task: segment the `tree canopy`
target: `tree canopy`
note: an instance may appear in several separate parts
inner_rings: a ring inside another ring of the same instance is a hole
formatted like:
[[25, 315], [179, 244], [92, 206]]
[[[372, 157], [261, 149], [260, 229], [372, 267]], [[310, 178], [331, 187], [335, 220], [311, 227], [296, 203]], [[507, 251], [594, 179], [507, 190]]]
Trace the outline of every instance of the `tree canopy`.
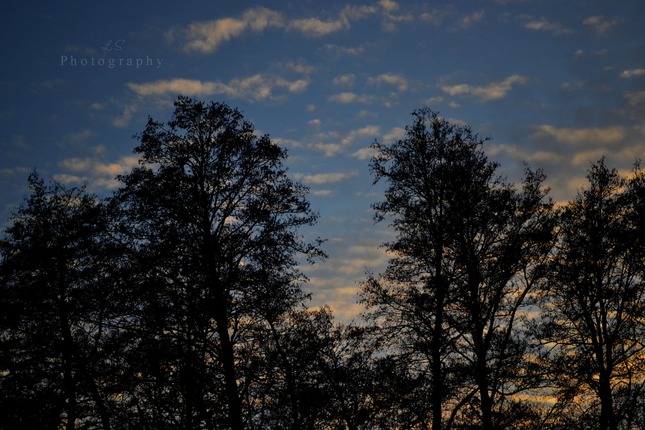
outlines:
[[629, 430], [645, 427], [645, 174], [638, 164], [624, 176], [600, 159], [589, 167], [586, 186], [571, 201], [552, 204], [544, 171], [526, 166], [521, 180], [514, 184], [502, 175], [502, 166], [486, 157], [485, 140], [468, 126], [451, 123], [427, 107], [414, 111], [404, 137], [394, 142], [373, 142], [369, 168], [385, 194], [373, 206], [375, 222], [388, 222], [394, 238], [382, 245], [390, 258], [384, 270], [360, 280], [363, 314], [353, 323], [339, 323], [329, 307], [309, 309], [304, 265], [324, 259], [323, 240], [311, 235], [319, 216], [310, 206], [307, 187], [290, 177], [284, 163], [288, 153], [244, 119], [240, 111], [225, 104], [178, 97], [169, 121], [149, 120], [137, 138], [138, 166], [118, 178], [121, 186], [109, 195], [99, 196], [30, 174], [28, 197], [10, 219], [0, 241], [0, 429], [330, 429], [365, 430], [388, 429], [574, 429]]

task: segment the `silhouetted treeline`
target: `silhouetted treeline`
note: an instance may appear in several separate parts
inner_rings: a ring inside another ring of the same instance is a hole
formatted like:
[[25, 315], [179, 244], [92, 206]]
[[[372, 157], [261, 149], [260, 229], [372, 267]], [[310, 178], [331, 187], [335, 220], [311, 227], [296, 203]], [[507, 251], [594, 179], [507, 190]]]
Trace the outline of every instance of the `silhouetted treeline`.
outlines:
[[287, 154], [228, 105], [178, 97], [172, 117], [165, 123], [150, 119], [138, 139], [139, 166], [120, 178], [121, 188], [106, 198], [44, 180], [35, 173], [29, 177], [30, 195], [12, 217], [0, 243], [0, 429], [348, 429], [577, 429], [628, 430], [645, 428], [645, 174], [638, 164], [624, 177], [600, 159], [588, 169], [588, 183], [571, 202], [554, 205], [544, 185], [545, 173], [527, 166], [521, 183], [509, 183], [483, 152], [484, 141], [468, 127], [450, 123], [425, 107], [414, 112], [404, 138], [394, 143], [375, 142], [370, 168], [376, 182], [385, 183], [384, 199], [373, 204], [376, 220], [388, 222], [396, 237], [383, 245], [391, 257], [384, 273], [370, 274], [361, 282], [361, 299], [365, 312], [355, 324], [336, 323], [329, 308], [310, 310], [301, 286], [308, 281], [298, 265], [325, 259], [320, 238], [308, 241], [300, 230], [318, 220], [307, 199], [308, 188], [289, 178], [283, 163]]

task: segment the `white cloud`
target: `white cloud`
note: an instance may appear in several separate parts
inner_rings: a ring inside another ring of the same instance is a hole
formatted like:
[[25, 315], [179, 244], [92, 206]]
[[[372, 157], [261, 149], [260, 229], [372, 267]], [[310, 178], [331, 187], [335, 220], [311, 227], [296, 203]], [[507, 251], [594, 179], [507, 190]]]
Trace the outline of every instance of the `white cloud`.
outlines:
[[524, 28], [535, 31], [539, 31], [548, 32], [558, 36], [561, 35], [571, 34], [573, 32], [571, 30], [557, 23], [552, 23], [543, 17], [538, 20], [534, 20], [527, 22], [524, 26]]
[[377, 154], [377, 150], [371, 147], [365, 147], [358, 150], [351, 154], [351, 157], [360, 160], [365, 160], [370, 159]]
[[333, 78], [332, 83], [336, 85], [338, 85], [353, 86], [355, 82], [355, 75], [350, 73], [348, 74], [340, 75]]
[[70, 143], [77, 144], [84, 143], [88, 139], [94, 136], [95, 134], [94, 132], [88, 129], [85, 129], [80, 131], [71, 133], [64, 137], [65, 141]]
[[309, 79], [304, 78], [292, 81], [273, 75], [257, 74], [244, 78], [235, 78], [227, 83], [216, 81], [203, 81], [180, 78], [176, 79], [160, 80], [142, 84], [128, 83], [128, 87], [139, 96], [159, 96], [169, 94], [180, 94], [188, 96], [206, 96], [214, 94], [225, 94], [231, 97], [240, 98], [256, 101], [272, 98], [274, 89], [279, 88], [285, 89], [291, 93], [298, 93], [304, 91], [310, 83]]
[[350, 172], [338, 172], [330, 173], [308, 174], [294, 174], [295, 178], [306, 184], [319, 185], [340, 182], [349, 179], [358, 175], [358, 173], [354, 171]]
[[645, 76], [645, 68], [638, 68], [640, 69], [635, 69], [625, 70], [620, 73], [620, 77], [623, 78], [629, 78]]
[[327, 157], [332, 157], [343, 151], [343, 146], [339, 143], [328, 143], [316, 142], [318, 143], [313, 143], [308, 146], [312, 149], [321, 152]]
[[399, 91], [407, 91], [409, 87], [409, 83], [403, 76], [395, 74], [382, 74], [375, 77], [368, 78], [368, 83], [376, 85], [385, 84], [391, 85], [397, 87]]
[[54, 175], [54, 179], [64, 184], [78, 184], [87, 183], [91, 188], [114, 189], [118, 187], [119, 183], [115, 180], [115, 176], [129, 173], [132, 169], [138, 165], [138, 158], [135, 156], [125, 156], [114, 162], [106, 162], [96, 159], [75, 157], [63, 160], [58, 165], [68, 172]]
[[645, 103], [645, 91], [640, 91], [638, 92], [625, 94], [625, 98], [626, 98], [630, 106], [634, 107], [643, 103]]
[[440, 89], [447, 94], [454, 96], [457, 95], [472, 95], [480, 98], [486, 101], [496, 100], [505, 97], [507, 93], [511, 90], [514, 85], [519, 84], [523, 84], [529, 81], [527, 77], [520, 75], [512, 75], [499, 82], [494, 82], [484, 86], [472, 86], [468, 84], [446, 85], [440, 85]]
[[345, 92], [336, 94], [329, 97], [329, 100], [335, 102], [344, 104], [357, 103], [369, 103], [374, 99], [370, 96], [357, 94], [353, 92]]
[[548, 162], [553, 163], [559, 162], [562, 158], [561, 154], [552, 151], [540, 150], [529, 150], [518, 145], [504, 144], [496, 144], [488, 147], [487, 151], [489, 155], [494, 157], [500, 154], [504, 154], [516, 160], [522, 161], [544, 163]]
[[550, 125], [541, 125], [536, 128], [535, 137], [544, 136], [554, 138], [557, 142], [576, 144], [580, 143], [595, 144], [601, 144], [614, 143], [623, 140], [625, 136], [625, 132], [622, 126], [593, 127], [591, 128], [577, 128], [557, 127]]
[[326, 44], [322, 47], [326, 50], [338, 56], [347, 55], [354, 56], [358, 56], [363, 54], [367, 48], [363, 45], [356, 47], [345, 47], [332, 44]]
[[466, 16], [462, 18], [459, 22], [459, 27], [465, 29], [470, 27], [474, 24], [478, 22], [482, 19], [484, 15], [484, 11], [482, 10]]
[[310, 192], [311, 195], [321, 197], [327, 197], [333, 194], [334, 193], [330, 190], [315, 190]]
[[257, 32], [260, 32], [270, 27], [281, 27], [285, 26], [283, 16], [279, 13], [263, 7], [249, 9], [239, 18], [223, 18], [204, 22], [192, 23], [183, 31], [183, 35], [186, 40], [184, 50], [189, 52], [194, 51], [205, 53], [211, 53], [217, 50], [221, 44], [235, 37], [241, 36], [244, 32], [249, 30]]
[[392, 0], [379, 0], [379, 4], [383, 9], [384, 10], [388, 12], [392, 12], [399, 9], [399, 4], [396, 2]]
[[442, 96], [434, 96], [429, 98], [424, 101], [424, 104], [430, 106], [436, 105], [442, 103], [444, 99]]
[[600, 36], [604, 35], [607, 31], [613, 27], [618, 24], [618, 20], [614, 19], [615, 20], [608, 20], [602, 16], [592, 16], [587, 18], [583, 22], [583, 24], [592, 27], [596, 32]]
[[209, 95], [218, 92], [218, 88], [221, 88], [222, 83], [212, 82], [205, 82], [197, 80], [185, 79], [170, 79], [154, 81], [142, 84], [128, 83], [128, 87], [138, 95], [143, 96], [163, 95], [173, 93], [182, 94], [188, 96], [200, 96]]
[[317, 18], [308, 18], [292, 20], [289, 24], [289, 28], [297, 30], [304, 34], [309, 36], [318, 37], [333, 33], [350, 27], [349, 19], [341, 18], [334, 20], [323, 21]]
[[342, 146], [346, 146], [350, 145], [357, 139], [365, 139], [365, 138], [378, 136], [380, 130], [379, 126], [371, 125], [349, 132], [341, 141]]
[[123, 113], [112, 122], [115, 127], [125, 127], [129, 122], [134, 114], [138, 111], [138, 107], [135, 103], [124, 106]]
[[300, 32], [307, 36], [315, 37], [319, 37], [351, 28], [351, 21], [356, 21], [376, 12], [376, 8], [369, 6], [354, 6], [348, 5], [341, 11], [336, 19], [321, 20], [320, 18], [314, 17], [294, 19], [288, 23], [287, 28], [291, 30], [295, 30]]
[[396, 128], [393, 128], [387, 133], [383, 136], [383, 141], [386, 143], [393, 142], [401, 139], [405, 136], [406, 132], [404, 128], [398, 127], [394, 127]]
[[[328, 19], [322, 19], [318, 17], [311, 17], [288, 19], [278, 12], [264, 7], [258, 7], [247, 9], [240, 17], [228, 17], [207, 21], [191, 23], [183, 29], [173, 29], [166, 34], [169, 40], [173, 40], [178, 37], [184, 40], [184, 50], [188, 52], [213, 53], [224, 43], [234, 38], [240, 37], [247, 32], [261, 32], [271, 28], [281, 29], [287, 31], [296, 31], [311, 37], [321, 37], [351, 28], [351, 22], [361, 19], [378, 12], [378, 8], [374, 6], [357, 6], [347, 5], [341, 10], [336, 18]], [[379, 5], [387, 15], [399, 5], [390, 0], [384, 0]]]

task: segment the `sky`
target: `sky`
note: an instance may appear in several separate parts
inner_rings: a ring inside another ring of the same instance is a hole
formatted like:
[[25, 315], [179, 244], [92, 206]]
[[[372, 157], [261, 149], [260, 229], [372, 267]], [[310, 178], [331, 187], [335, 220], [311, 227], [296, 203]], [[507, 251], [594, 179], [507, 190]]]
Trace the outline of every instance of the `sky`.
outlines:
[[148, 116], [161, 121], [169, 120], [177, 94], [236, 106], [258, 131], [288, 150], [288, 174], [311, 188], [311, 206], [320, 216], [318, 224], [302, 233], [327, 239], [324, 248], [330, 258], [304, 269], [310, 279], [304, 289], [312, 294], [311, 306], [330, 305], [338, 319], [348, 321], [360, 313], [357, 292], [367, 270], [377, 273], [387, 264], [387, 255], [379, 245], [394, 236], [386, 221], [375, 225], [371, 204], [383, 200], [383, 184], [374, 185], [369, 166], [372, 142], [391, 143], [403, 137], [413, 110], [427, 106], [454, 123], [466, 124], [487, 141], [483, 148], [489, 159], [500, 163], [500, 172], [513, 182], [521, 180], [524, 163], [544, 171], [555, 202], [570, 201], [585, 184], [585, 175], [591, 163], [606, 155], [607, 165], [627, 173], [637, 159], [645, 159], [645, 3], [641, 0], [603, 0], [317, 1], [218, 2], [203, 0], [180, 2], [165, 0], [128, 2], [6, 1], [0, 6], [0, 223], [2, 227], [28, 194], [27, 177], [32, 170], [70, 187], [85, 184], [92, 193], [107, 194], [119, 186], [114, 177], [128, 172], [137, 164], [133, 135], [142, 131]]

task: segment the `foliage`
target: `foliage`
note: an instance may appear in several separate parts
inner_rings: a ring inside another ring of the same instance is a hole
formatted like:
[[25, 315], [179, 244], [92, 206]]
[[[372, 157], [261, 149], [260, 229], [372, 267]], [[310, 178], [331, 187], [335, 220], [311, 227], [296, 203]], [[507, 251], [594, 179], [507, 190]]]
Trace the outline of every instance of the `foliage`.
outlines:
[[309, 309], [302, 286], [308, 281], [300, 265], [324, 257], [320, 239], [307, 240], [301, 229], [314, 225], [318, 217], [310, 208], [306, 187], [289, 178], [284, 164], [287, 154], [230, 106], [179, 97], [169, 122], [150, 120], [138, 138], [139, 166], [120, 178], [122, 187], [105, 199], [30, 174], [30, 195], [11, 218], [0, 245], [0, 429], [290, 429], [294, 430], [465, 429], [636, 429], [645, 427], [645, 175], [638, 165], [624, 178], [600, 160], [588, 170], [588, 186], [573, 200], [554, 209], [544, 186], [545, 174], [526, 167], [521, 183], [510, 183], [498, 173], [500, 166], [486, 158], [483, 140], [467, 126], [452, 124], [425, 107], [416, 111], [403, 139], [389, 144], [376, 142], [370, 166], [376, 182], [385, 182], [384, 200], [373, 205], [376, 221], [389, 220], [396, 237], [383, 245], [391, 259], [382, 274], [369, 274], [362, 284], [363, 318], [358, 323], [338, 324], [329, 308]]

